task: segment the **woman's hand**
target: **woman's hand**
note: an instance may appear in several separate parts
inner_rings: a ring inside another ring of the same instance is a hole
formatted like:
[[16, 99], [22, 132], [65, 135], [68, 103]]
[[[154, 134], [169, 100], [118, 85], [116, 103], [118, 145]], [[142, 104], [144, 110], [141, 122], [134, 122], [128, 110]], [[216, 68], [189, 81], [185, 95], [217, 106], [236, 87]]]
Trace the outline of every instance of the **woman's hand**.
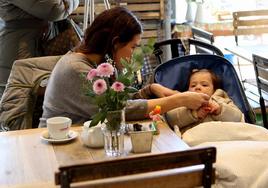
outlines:
[[194, 110], [198, 109], [202, 106], [207, 106], [208, 104], [209, 98], [211, 98], [207, 95], [202, 93], [190, 92], [188, 91], [183, 93], [184, 97], [183, 104], [182, 106], [184, 106], [190, 109]]
[[154, 83], [150, 85], [150, 89], [153, 94], [160, 98], [163, 97], [170, 96], [174, 94], [179, 93], [178, 91], [170, 89], [159, 84]]

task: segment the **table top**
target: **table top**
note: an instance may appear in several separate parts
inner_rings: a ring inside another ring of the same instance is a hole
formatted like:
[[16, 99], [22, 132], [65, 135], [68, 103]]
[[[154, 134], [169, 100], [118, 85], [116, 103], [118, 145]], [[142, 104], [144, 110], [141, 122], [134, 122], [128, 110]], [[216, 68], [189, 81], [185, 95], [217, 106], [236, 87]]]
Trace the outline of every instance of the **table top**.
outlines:
[[261, 44], [257, 45], [247, 45], [229, 46], [225, 48], [225, 49], [235, 55], [248, 61], [249, 62], [253, 62], [252, 55], [254, 54], [259, 55], [263, 57], [267, 57], [268, 51], [268, 44]]
[[[0, 171], [0, 187], [40, 187], [56, 187], [54, 184], [54, 175], [59, 166], [69, 165], [78, 163], [96, 161], [114, 159], [111, 157], [107, 157], [105, 154], [103, 149], [95, 149], [89, 148], [83, 145], [80, 136], [82, 129], [81, 125], [78, 127], [72, 127], [72, 130], [76, 131], [80, 134], [75, 140], [62, 144], [52, 144], [45, 141], [40, 138], [42, 132], [47, 130], [45, 128], [33, 129], [5, 132], [0, 132], [0, 146], [1, 150], [0, 157], [0, 162], [1, 166]], [[152, 147], [152, 151], [150, 153], [136, 154], [131, 153], [131, 142], [130, 137], [126, 135], [124, 140], [125, 148], [125, 154], [119, 157], [147, 155], [183, 150], [190, 148], [164, 123], [159, 125], [160, 135], [154, 135]]]
[[232, 22], [228, 21], [214, 21], [216, 22], [208, 23], [194, 23], [180, 24], [176, 24], [176, 28], [175, 29], [177, 33], [178, 37], [183, 38], [188, 38], [192, 37], [191, 29], [191, 25], [192, 25], [199, 28], [209, 32], [212, 33], [213, 33], [214, 37], [221, 36], [233, 36], [233, 26]]

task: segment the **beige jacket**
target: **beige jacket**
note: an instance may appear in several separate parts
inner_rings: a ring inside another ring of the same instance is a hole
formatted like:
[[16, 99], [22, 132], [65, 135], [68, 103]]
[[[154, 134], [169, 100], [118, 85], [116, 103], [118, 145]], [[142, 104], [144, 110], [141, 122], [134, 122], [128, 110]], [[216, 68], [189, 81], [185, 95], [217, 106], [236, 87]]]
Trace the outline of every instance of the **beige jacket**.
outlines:
[[49, 56], [45, 57], [41, 57], [16, 60], [12, 68], [5, 91], [0, 102], [0, 131], [17, 130], [24, 129], [33, 128], [33, 126], [38, 127], [39, 119], [37, 125], [33, 125], [33, 120], [37, 111], [35, 111], [37, 96], [39, 91], [39, 87], [41, 84], [41, 87], [46, 86], [41, 82], [50, 76], [51, 72], [58, 60], [59, 60], [60, 56]]
[[178, 125], [179, 128], [182, 133], [191, 128], [202, 122], [217, 121], [240, 122], [244, 122], [244, 116], [242, 112], [240, 110], [233, 102], [229, 97], [226, 92], [220, 89], [217, 89], [211, 97], [211, 99], [216, 101], [217, 103], [221, 105], [221, 113], [218, 115], [208, 115], [204, 120], [200, 120], [197, 118], [193, 116], [193, 111], [184, 107], [180, 107], [172, 110], [167, 113], [166, 114], [166, 119], [170, 126], [174, 127], [174, 125]]

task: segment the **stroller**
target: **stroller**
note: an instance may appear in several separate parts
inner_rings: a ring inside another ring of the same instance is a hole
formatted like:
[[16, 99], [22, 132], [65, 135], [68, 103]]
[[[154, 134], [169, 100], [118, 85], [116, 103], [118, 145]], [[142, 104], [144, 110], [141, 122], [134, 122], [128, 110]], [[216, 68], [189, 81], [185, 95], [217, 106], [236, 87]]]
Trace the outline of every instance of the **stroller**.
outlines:
[[161, 56], [163, 53], [163, 47], [169, 47], [169, 48], [171, 51], [172, 58], [179, 57], [191, 54], [193, 54], [189, 51], [191, 51], [191, 46], [194, 46], [196, 51], [195, 52], [199, 54], [213, 54], [218, 55], [223, 57], [224, 55], [220, 49], [213, 45], [202, 41], [190, 38], [188, 39], [172, 39], [156, 42], [154, 45], [154, 53], [157, 59], [159, 64], [163, 63], [162, 62]]
[[256, 122], [255, 115], [248, 101], [244, 92], [241, 84], [236, 72], [233, 66], [229, 61], [222, 57], [217, 55], [207, 54], [195, 54], [193, 55], [183, 56], [172, 59], [160, 65], [155, 69], [154, 74], [154, 82], [165, 86], [172, 89], [175, 89], [181, 92], [187, 91], [188, 87], [187, 85], [188, 81], [188, 76], [191, 72], [192, 69], [209, 69], [216, 73], [222, 80], [222, 89], [226, 91], [229, 96], [240, 109], [244, 114], [246, 122], [254, 124]]

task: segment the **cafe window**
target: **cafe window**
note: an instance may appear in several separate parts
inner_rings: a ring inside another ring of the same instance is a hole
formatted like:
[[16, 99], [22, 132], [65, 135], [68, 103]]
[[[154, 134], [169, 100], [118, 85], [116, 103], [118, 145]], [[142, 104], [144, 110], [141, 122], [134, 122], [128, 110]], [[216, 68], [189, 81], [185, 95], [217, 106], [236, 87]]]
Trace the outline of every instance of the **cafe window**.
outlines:
[[[268, 9], [268, 1], [266, 0], [247, 0], [246, 4], [244, 0], [209, 0], [211, 7], [212, 12], [212, 16], [213, 15], [217, 16], [218, 20], [224, 20], [224, 18], [227, 19], [232, 19], [232, 17], [231, 13], [234, 11], [250, 10], [259, 9]], [[207, 1], [209, 1], [208, 0], [204, 0]]]
[[[211, 16], [213, 17], [215, 21], [221, 21], [228, 20], [232, 19], [232, 12], [235, 11], [247, 10], [260, 9], [268, 9], [268, 1], [266, 0], [246, 0], [246, 4], [244, 0], [203, 0], [206, 5], [206, 7], [209, 7], [209, 11], [211, 12]], [[175, 9], [176, 14], [173, 14], [177, 16], [175, 18], [178, 23], [179, 23], [185, 20], [185, 18], [187, 7], [187, 0], [175, 0], [176, 4], [176, 11]]]

